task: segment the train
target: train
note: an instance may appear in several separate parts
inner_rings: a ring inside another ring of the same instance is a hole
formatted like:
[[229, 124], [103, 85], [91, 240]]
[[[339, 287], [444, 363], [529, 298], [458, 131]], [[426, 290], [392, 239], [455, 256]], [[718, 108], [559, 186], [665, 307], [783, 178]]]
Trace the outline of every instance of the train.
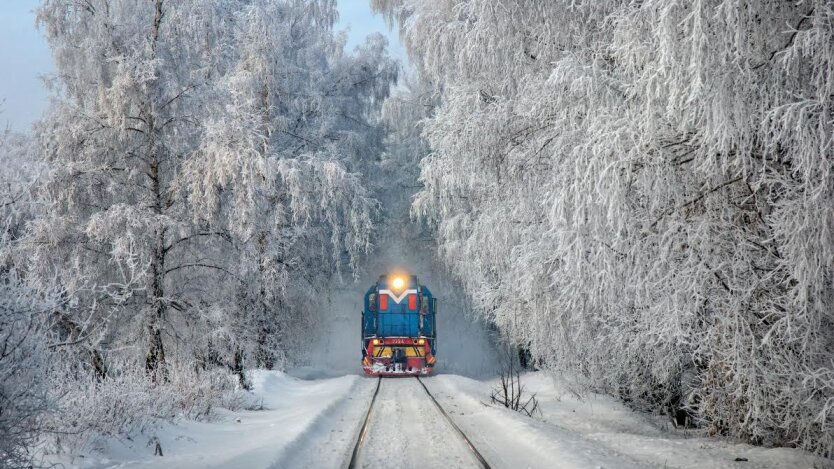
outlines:
[[383, 274], [365, 293], [362, 315], [362, 366], [365, 374], [373, 376], [423, 376], [432, 374], [437, 361], [436, 352], [436, 326], [437, 300], [426, 285], [421, 285], [415, 275], [400, 273]]

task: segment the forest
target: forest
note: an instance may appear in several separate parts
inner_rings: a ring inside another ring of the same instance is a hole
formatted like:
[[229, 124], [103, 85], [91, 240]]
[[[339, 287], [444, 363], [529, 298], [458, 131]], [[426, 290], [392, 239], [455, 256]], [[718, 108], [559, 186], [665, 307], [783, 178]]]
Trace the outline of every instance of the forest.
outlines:
[[[826, 0], [783, 1], [368, 0], [406, 44], [410, 66], [403, 69], [379, 34], [350, 52], [337, 28], [336, 0], [42, 0], [37, 10], [38, 27], [47, 38], [57, 72], [47, 80], [50, 108], [29, 132], [0, 132], [0, 209], [4, 227], [0, 245], [0, 466], [29, 467], [39, 451], [59, 452], [99, 435], [123, 435], [156, 419], [205, 418], [215, 409], [244, 407], [249, 370], [289, 368], [310, 361], [309, 332], [328, 318], [322, 292], [359, 279], [392, 236], [410, 249], [428, 250], [500, 342], [525, 351], [537, 369], [570, 377], [586, 388], [616, 397], [637, 410], [669, 416], [679, 424], [760, 445], [798, 447], [827, 458], [834, 458], [834, 75], [834, 5]], [[392, 202], [409, 220], [391, 217]]]

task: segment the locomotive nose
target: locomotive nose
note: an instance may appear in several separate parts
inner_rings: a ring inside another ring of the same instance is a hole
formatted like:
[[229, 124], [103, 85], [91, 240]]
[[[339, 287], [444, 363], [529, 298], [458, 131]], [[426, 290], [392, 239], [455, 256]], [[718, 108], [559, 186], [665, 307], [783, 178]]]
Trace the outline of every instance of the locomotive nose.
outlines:
[[371, 286], [365, 294], [362, 316], [362, 365], [365, 373], [373, 375], [431, 374], [435, 359], [436, 349], [435, 317], [438, 303], [427, 286], [420, 284], [416, 276], [398, 272], [391, 272], [379, 276], [377, 283]]

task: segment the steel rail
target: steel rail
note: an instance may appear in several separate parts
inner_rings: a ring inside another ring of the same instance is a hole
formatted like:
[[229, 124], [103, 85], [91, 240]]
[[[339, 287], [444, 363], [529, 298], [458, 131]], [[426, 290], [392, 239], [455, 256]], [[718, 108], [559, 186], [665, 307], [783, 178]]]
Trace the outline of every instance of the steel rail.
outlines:
[[371, 414], [381, 385], [382, 377], [379, 377], [377, 383], [373, 396], [367, 411], [362, 425], [351, 455], [351, 458], [348, 464], [348, 469], [355, 469], [357, 466], [358, 457], [360, 449], [364, 443], [367, 433]]
[[431, 400], [446, 420], [450, 425], [464, 441], [473, 454], [484, 469], [491, 469], [491, 467], [472, 442], [451, 418], [435, 398], [420, 378], [418, 375], [417, 380], [423, 388]]

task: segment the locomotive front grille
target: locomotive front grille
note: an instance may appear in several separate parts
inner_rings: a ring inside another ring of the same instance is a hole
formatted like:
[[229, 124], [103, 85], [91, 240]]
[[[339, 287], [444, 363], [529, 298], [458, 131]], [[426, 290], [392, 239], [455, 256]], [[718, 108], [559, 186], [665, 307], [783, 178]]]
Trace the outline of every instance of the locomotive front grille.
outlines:
[[385, 346], [374, 348], [373, 355], [374, 358], [392, 358], [397, 350], [402, 350], [405, 357], [416, 357], [421, 358], [425, 357], [425, 351], [424, 347], [406, 346]]

